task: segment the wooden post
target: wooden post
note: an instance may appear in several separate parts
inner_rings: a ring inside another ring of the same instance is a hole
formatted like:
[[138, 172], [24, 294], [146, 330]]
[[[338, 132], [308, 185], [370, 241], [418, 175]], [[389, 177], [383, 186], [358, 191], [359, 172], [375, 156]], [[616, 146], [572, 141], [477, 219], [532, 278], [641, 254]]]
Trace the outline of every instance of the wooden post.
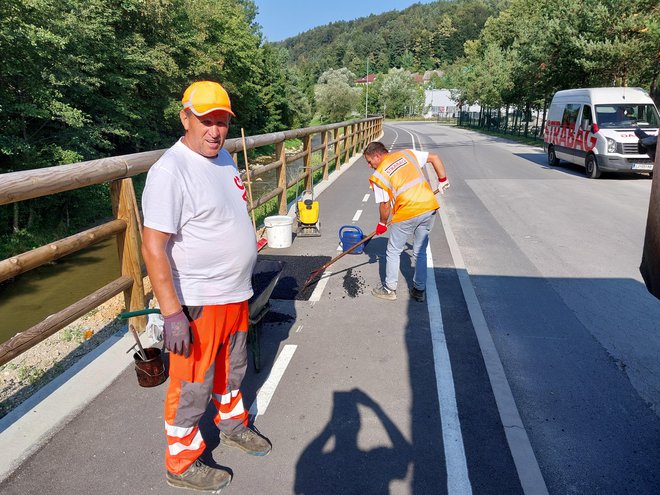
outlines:
[[343, 163], [348, 163], [348, 162], [350, 158], [350, 140], [349, 131], [350, 125], [348, 125], [344, 127], [344, 137], [343, 141], [344, 147], [344, 158]]
[[304, 139], [304, 149], [305, 153], [304, 160], [304, 167], [306, 176], [305, 181], [305, 190], [311, 190], [313, 182], [312, 159], [311, 149], [312, 147], [312, 134], [307, 134]]
[[329, 138], [329, 131], [323, 131], [323, 149], [322, 153], [323, 169], [323, 180], [327, 180], [329, 175], [329, 152], [328, 148]]
[[368, 129], [368, 123], [366, 122], [362, 122], [361, 126], [362, 128], [361, 138], [362, 137], [360, 148], [360, 152], [362, 151], [365, 145], [367, 137]]
[[335, 170], [340, 170], [340, 162], [341, 144], [339, 140], [340, 132], [340, 128], [335, 128], [333, 133], [334, 147]]
[[284, 216], [287, 212], [287, 175], [286, 171], [287, 167], [286, 149], [284, 141], [276, 143], [276, 157], [282, 162], [279, 168], [278, 183], [278, 187], [282, 189], [278, 196], [279, 198], [279, 204], [278, 213]]
[[244, 129], [241, 127], [242, 144], [243, 148], [244, 160], [246, 172], [246, 177], [247, 181], [248, 191], [249, 206], [254, 230], [258, 240], [256, 225], [254, 208], [252, 192], [251, 185], [251, 180], [246, 146]]
[[[125, 306], [128, 311], [135, 311], [145, 308], [145, 298], [141, 267], [140, 244], [140, 237], [138, 221], [139, 214], [135, 209], [134, 193], [132, 179], [128, 178], [111, 182], [111, 194], [113, 215], [118, 219], [124, 220], [127, 226], [126, 230], [117, 234], [117, 244], [122, 276], [132, 278], [133, 282], [132, 286], [124, 291]], [[143, 332], [146, 326], [147, 317], [143, 315], [129, 319], [129, 324], [133, 324], [138, 331]]]

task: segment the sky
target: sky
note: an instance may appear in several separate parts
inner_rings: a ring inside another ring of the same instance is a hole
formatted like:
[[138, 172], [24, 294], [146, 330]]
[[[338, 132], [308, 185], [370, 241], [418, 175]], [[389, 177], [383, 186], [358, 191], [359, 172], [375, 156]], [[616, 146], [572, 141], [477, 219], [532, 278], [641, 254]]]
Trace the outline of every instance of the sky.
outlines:
[[328, 1], [307, 0], [254, 0], [259, 10], [256, 20], [262, 27], [262, 31], [266, 40], [272, 42], [280, 41], [319, 26], [341, 20], [346, 21], [394, 10], [402, 10], [416, 3], [432, 3], [433, 0], [337, 0]]

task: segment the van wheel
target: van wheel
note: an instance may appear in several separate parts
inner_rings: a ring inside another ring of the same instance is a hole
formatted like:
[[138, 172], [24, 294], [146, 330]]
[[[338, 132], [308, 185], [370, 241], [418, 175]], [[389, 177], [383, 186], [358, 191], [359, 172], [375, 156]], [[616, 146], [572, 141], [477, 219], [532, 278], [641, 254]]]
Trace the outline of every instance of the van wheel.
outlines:
[[601, 175], [601, 171], [598, 166], [596, 156], [593, 154], [589, 154], [586, 159], [585, 165], [586, 171], [586, 177], [593, 179], [598, 179]]
[[555, 167], [559, 165], [560, 161], [560, 159], [556, 156], [554, 148], [554, 146], [550, 145], [548, 149], [548, 164], [551, 166]]

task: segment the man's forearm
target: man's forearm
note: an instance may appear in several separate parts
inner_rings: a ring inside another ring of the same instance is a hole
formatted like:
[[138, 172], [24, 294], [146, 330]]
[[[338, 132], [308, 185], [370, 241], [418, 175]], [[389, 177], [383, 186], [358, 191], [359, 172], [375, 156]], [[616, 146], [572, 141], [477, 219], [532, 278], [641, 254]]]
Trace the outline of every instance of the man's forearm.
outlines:
[[380, 203], [379, 206], [379, 211], [380, 219], [379, 221], [384, 224], [387, 224], [391, 211], [391, 206], [389, 202], [385, 203]]
[[437, 175], [438, 179], [446, 179], [446, 172], [442, 160], [438, 157], [440, 156], [430, 153], [428, 159], [428, 160], [432, 165]]
[[175, 291], [174, 286], [170, 262], [165, 250], [168, 236], [145, 227], [143, 236], [142, 253], [152, 287], [160, 307], [162, 315], [170, 315], [178, 312], [181, 308], [181, 304]]

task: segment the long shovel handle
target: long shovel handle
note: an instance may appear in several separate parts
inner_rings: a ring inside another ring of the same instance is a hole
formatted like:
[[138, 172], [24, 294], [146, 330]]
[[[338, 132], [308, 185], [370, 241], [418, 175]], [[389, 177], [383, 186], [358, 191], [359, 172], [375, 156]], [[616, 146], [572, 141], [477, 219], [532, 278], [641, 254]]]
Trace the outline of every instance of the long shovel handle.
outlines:
[[[305, 290], [318, 275], [335, 262], [361, 245], [369, 240], [376, 235], [376, 231], [374, 231], [366, 237], [361, 241], [357, 243], [347, 250], [343, 252], [339, 255], [332, 259], [321, 267], [313, 271], [301, 289], [301, 292]], [[440, 187], [433, 191], [434, 196], [440, 191]], [[391, 225], [391, 222], [388, 222], [387, 226]]]
[[313, 271], [310, 276], [305, 283], [301, 290], [301, 292], [305, 290], [318, 275], [335, 262], [344, 256], [350, 253], [358, 247], [366, 242], [376, 235], [376, 231], [374, 231], [359, 242], [355, 244], [350, 248], [343, 252], [339, 255], [332, 259], [321, 267]]

